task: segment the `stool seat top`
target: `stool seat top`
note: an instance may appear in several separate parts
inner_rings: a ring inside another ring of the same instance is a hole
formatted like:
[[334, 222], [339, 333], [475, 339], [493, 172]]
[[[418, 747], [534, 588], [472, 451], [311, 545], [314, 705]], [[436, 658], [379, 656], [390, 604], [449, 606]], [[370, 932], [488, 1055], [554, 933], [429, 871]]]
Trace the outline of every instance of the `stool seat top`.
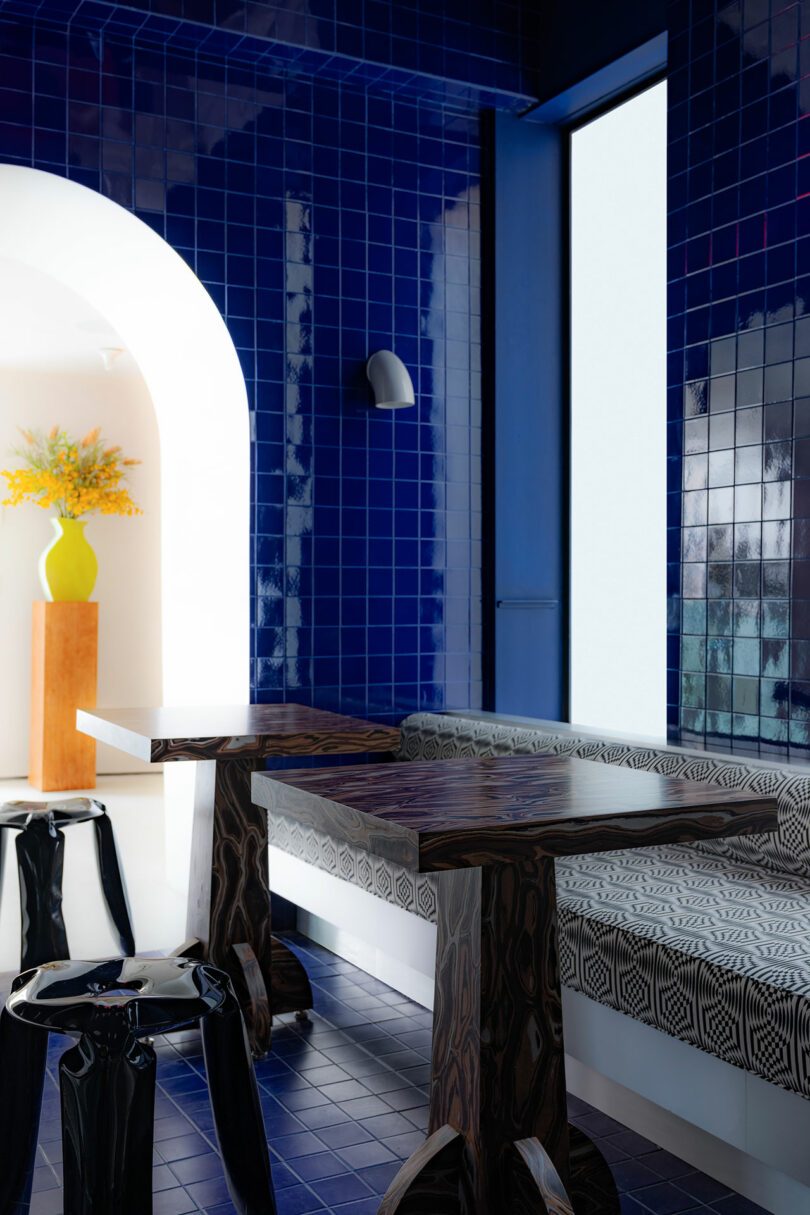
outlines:
[[137, 1037], [178, 1029], [220, 1008], [228, 998], [229, 982], [226, 974], [209, 965], [185, 958], [132, 958], [101, 961], [63, 960], [51, 962], [23, 973], [15, 979], [6, 1007], [18, 1019], [55, 1031], [75, 1035], [106, 1031], [119, 1032], [123, 1029]]
[[106, 813], [105, 807], [95, 799], [81, 797], [48, 801], [38, 801], [18, 800], [0, 804], [0, 827], [16, 827], [24, 830], [34, 818], [47, 815], [56, 828], [71, 823], [89, 821]]

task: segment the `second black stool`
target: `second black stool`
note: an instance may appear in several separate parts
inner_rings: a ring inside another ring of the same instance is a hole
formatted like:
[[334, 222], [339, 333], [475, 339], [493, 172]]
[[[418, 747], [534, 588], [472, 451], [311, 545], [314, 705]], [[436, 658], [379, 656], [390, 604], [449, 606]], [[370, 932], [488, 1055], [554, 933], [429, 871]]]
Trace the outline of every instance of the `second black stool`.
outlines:
[[0, 805], [0, 874], [5, 850], [5, 829], [17, 830], [16, 847], [21, 899], [21, 970], [27, 970], [48, 961], [70, 957], [62, 909], [62, 884], [64, 857], [64, 827], [91, 821], [95, 830], [98, 871], [111, 925], [119, 938], [122, 955], [131, 956], [136, 952], [126, 891], [120, 867], [112, 824], [102, 803], [90, 798], [73, 798], [47, 802], [15, 801]]
[[146, 1038], [199, 1023], [213, 1119], [229, 1192], [238, 1215], [276, 1215], [267, 1144], [243, 1018], [226, 973], [186, 958], [147, 959], [129, 958], [102, 962], [56, 961], [16, 978], [0, 1023], [0, 1081], [4, 1082], [0, 1107], [0, 1135], [6, 1167], [0, 1170], [0, 1212], [13, 1212], [26, 1197], [35, 1154], [48, 1031], [70, 1035], [79, 1041], [60, 1058], [59, 1069], [62, 1114], [64, 1215], [149, 1215], [152, 1211], [152, 1165], [156, 1056]]

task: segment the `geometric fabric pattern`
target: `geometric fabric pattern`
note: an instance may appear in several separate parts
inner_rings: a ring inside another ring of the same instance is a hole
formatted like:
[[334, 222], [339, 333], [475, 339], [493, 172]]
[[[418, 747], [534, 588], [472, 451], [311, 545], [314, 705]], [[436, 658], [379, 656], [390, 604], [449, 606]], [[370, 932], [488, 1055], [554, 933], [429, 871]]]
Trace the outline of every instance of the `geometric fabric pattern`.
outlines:
[[556, 861], [561, 978], [564, 985], [780, 1086], [810, 1098], [810, 936], [808, 929], [810, 878], [776, 874], [722, 858], [697, 853], [689, 844], [591, 855]]
[[[640, 746], [550, 730], [443, 714], [417, 713], [403, 720], [399, 761], [542, 753], [563, 755], [776, 795], [779, 806], [779, 826], [774, 834], [567, 858], [556, 863], [561, 977], [564, 985], [776, 1084], [810, 1098], [810, 777], [787, 765], [709, 756], [679, 748]], [[271, 843], [424, 919], [436, 921], [436, 883], [432, 875], [416, 874], [279, 816], [270, 816]]]
[[339, 844], [331, 837], [310, 827], [303, 827], [280, 815], [269, 814], [270, 844], [286, 852], [358, 887], [392, 904], [432, 922], [436, 922], [437, 912], [435, 884], [432, 875], [414, 873], [394, 863], [347, 844]]

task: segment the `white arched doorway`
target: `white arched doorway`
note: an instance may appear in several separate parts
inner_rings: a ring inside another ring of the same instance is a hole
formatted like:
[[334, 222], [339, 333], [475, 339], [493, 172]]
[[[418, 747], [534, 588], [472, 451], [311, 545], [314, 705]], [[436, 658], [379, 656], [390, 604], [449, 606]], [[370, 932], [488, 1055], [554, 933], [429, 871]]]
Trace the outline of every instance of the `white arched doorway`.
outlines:
[[21, 166], [0, 165], [0, 258], [11, 259], [50, 276], [86, 300], [118, 332], [137, 363], [152, 398], [160, 435], [162, 521], [161, 534], [163, 697], [165, 704], [245, 703], [249, 698], [249, 421], [245, 385], [235, 348], [220, 314], [207, 292], [179, 255], [136, 216], [92, 190], [58, 176]]
[[[154, 407], [160, 441], [162, 672], [163, 702], [168, 705], [236, 704], [249, 701], [250, 430], [246, 389], [236, 350], [216, 305], [181, 257], [139, 218], [91, 189], [52, 174], [20, 166], [0, 165], [0, 257], [50, 277], [86, 301], [117, 333], [138, 366]], [[183, 893], [187, 884], [194, 764], [168, 764], [165, 771], [166, 876], [173, 890]]]

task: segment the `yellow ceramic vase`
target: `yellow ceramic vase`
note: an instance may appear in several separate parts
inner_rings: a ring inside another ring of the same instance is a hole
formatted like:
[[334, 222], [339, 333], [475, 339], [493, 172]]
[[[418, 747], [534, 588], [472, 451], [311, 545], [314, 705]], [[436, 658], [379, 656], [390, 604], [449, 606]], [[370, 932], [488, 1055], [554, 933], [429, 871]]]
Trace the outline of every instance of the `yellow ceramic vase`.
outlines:
[[57, 535], [41, 555], [39, 562], [39, 573], [41, 584], [48, 601], [88, 601], [96, 581], [98, 566], [96, 555], [84, 535], [85, 521], [65, 518], [51, 518]]

